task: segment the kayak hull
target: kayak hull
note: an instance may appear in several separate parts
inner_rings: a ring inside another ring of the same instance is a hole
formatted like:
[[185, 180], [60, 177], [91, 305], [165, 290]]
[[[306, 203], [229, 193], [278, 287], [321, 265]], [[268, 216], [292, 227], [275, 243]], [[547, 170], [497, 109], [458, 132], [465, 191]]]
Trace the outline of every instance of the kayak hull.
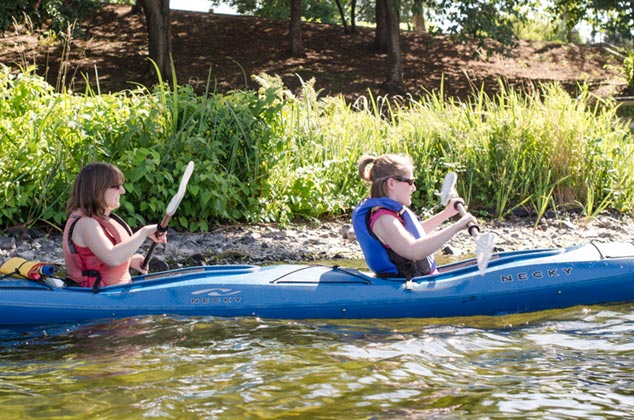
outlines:
[[135, 277], [131, 284], [105, 287], [95, 294], [91, 289], [72, 287], [56, 287], [24, 279], [9, 277], [0, 281], [0, 325], [11, 325], [66, 323], [149, 315], [240, 317], [249, 316], [279, 319], [316, 319], [429, 318], [513, 314], [582, 305], [634, 301], [634, 243], [588, 244], [565, 249], [548, 249], [510, 252], [495, 254], [484, 274], [479, 273], [474, 259], [442, 266], [440, 274], [413, 279], [409, 284], [402, 279], [381, 279], [360, 271], [335, 267], [304, 265], [282, 265], [270, 266], [228, 265], [193, 267]]

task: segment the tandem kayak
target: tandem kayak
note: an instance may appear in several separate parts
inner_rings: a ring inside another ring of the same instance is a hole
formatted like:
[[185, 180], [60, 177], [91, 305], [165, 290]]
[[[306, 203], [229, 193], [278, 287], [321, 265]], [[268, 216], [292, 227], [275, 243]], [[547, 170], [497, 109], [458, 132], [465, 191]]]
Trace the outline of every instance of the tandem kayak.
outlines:
[[36, 281], [7, 276], [0, 280], [0, 325], [68, 323], [149, 315], [240, 317], [248, 316], [277, 319], [431, 318], [513, 314], [582, 305], [626, 302], [634, 299], [634, 242], [592, 243], [569, 248], [504, 252], [494, 254], [484, 274], [479, 274], [475, 259], [443, 265], [437, 275], [415, 278], [410, 282], [400, 279], [383, 279], [362, 271], [334, 266], [308, 265], [278, 265], [270, 266], [236, 265], [198, 266], [136, 276], [130, 284], [104, 287], [97, 292], [87, 288], [52, 285], [45, 281]]

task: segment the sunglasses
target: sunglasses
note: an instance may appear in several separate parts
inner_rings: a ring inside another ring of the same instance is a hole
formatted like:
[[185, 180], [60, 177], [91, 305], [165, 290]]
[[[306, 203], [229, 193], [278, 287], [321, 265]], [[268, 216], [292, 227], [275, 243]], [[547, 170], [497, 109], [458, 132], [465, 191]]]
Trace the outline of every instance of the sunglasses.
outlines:
[[405, 182], [412, 186], [416, 180], [415, 178], [407, 178], [399, 176], [392, 176], [391, 178], [401, 182]]

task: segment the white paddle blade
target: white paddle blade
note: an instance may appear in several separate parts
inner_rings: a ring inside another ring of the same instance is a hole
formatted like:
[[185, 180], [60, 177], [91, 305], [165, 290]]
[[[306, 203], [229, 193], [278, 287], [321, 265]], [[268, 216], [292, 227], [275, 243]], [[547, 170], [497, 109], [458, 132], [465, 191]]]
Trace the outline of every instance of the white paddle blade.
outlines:
[[187, 166], [185, 170], [182, 178], [177, 192], [168, 205], [166, 211], [166, 215], [173, 216], [181, 202], [183, 198], [186, 191], [187, 185], [192, 174], [194, 169], [194, 162], [190, 161]]
[[457, 181], [457, 174], [454, 172], [448, 172], [445, 177], [443, 183], [440, 195], [441, 203], [445, 207], [452, 198], [458, 195], [455, 190], [455, 186]]
[[484, 275], [485, 272], [493, 252], [493, 248], [497, 238], [494, 233], [485, 233], [480, 235], [475, 239], [476, 247], [476, 258], [479, 271], [480, 275]]

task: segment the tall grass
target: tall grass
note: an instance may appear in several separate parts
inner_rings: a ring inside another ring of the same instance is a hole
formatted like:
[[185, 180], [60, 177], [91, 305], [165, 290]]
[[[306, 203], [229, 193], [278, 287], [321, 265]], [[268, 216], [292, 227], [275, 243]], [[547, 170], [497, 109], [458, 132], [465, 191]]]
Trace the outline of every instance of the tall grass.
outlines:
[[43, 223], [60, 227], [64, 220], [64, 203], [74, 176], [84, 164], [98, 159], [119, 165], [126, 176], [126, 194], [120, 214], [138, 224], [160, 219], [165, 206], [175, 191], [184, 166], [191, 159], [197, 164], [188, 192], [175, 217], [175, 225], [192, 230], [207, 230], [214, 223], [243, 221], [284, 223], [297, 218], [315, 219], [348, 213], [368, 191], [358, 177], [356, 161], [363, 153], [410, 153], [417, 165], [417, 189], [412, 206], [419, 212], [431, 211], [438, 203], [437, 190], [447, 170], [459, 172], [459, 190], [473, 211], [502, 219], [519, 207], [532, 211], [536, 221], [547, 211], [579, 211], [591, 218], [606, 209], [630, 213], [634, 202], [634, 148], [631, 134], [617, 119], [613, 103], [595, 99], [585, 88], [574, 98], [555, 85], [542, 85], [530, 96], [503, 88], [494, 96], [476, 90], [467, 102], [445, 99], [441, 93], [393, 101], [369, 95], [350, 104], [340, 97], [320, 97], [312, 81], [305, 81], [299, 94], [290, 93], [277, 76], [258, 75], [261, 89], [216, 94], [209, 85], [206, 95], [196, 95], [190, 87], [161, 84], [151, 90], [143, 88], [112, 94], [98, 94], [89, 89], [81, 95], [56, 91], [30, 70], [14, 75], [7, 67], [0, 70], [0, 201], [0, 227]]
[[[539, 219], [547, 209], [559, 211], [574, 209], [581, 211], [589, 217], [609, 208], [624, 212], [631, 208], [632, 202], [625, 192], [631, 190], [634, 158], [631, 133], [617, 120], [614, 106], [591, 96], [587, 89], [583, 88], [579, 96], [574, 99], [556, 84], [544, 85], [532, 95], [526, 95], [500, 87], [500, 93], [494, 96], [480, 92], [466, 103], [442, 102], [438, 96], [431, 95], [409, 107], [400, 109], [398, 119], [402, 135], [411, 139], [410, 143], [420, 146], [420, 158], [433, 163], [429, 169], [435, 176], [452, 167], [459, 172], [464, 181], [460, 184], [461, 192], [472, 208], [503, 218], [519, 206], [528, 207]], [[436, 151], [429, 151], [430, 138]]]

